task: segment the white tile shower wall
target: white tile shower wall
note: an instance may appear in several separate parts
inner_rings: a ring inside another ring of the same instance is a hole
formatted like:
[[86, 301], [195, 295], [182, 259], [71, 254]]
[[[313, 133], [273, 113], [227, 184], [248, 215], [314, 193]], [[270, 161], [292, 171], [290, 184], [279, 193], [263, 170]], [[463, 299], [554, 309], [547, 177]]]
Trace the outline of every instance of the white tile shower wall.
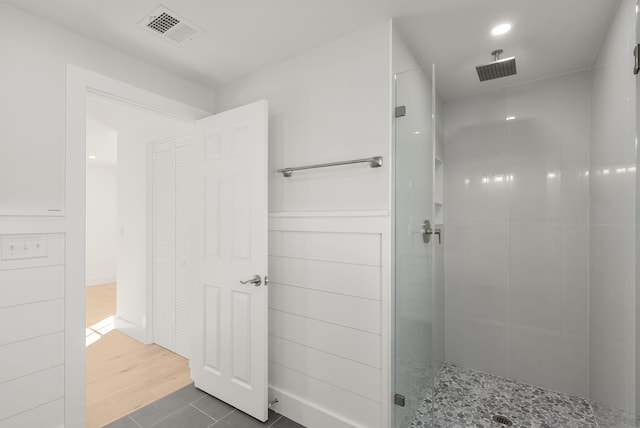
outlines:
[[515, 86], [445, 103], [445, 280], [446, 284], [445, 335], [446, 361], [574, 395], [587, 396], [589, 391], [588, 268], [589, 225], [588, 218], [589, 72], [579, 72]]
[[388, 215], [384, 213], [361, 213], [271, 214], [269, 222], [269, 274], [270, 278], [269, 309], [269, 367], [270, 399], [277, 396], [280, 402], [277, 410], [310, 427], [384, 427], [388, 403], [386, 390], [386, 330], [384, 320], [386, 316], [389, 256], [388, 239]]
[[635, 271], [637, 260], [635, 242], [636, 142], [635, 138], [636, 92], [636, 79], [631, 72], [633, 61], [631, 53], [636, 42], [636, 1], [622, 0], [592, 68], [591, 98], [590, 191], [591, 250], [590, 257], [590, 362], [591, 398], [596, 401], [631, 413], [635, 413]]

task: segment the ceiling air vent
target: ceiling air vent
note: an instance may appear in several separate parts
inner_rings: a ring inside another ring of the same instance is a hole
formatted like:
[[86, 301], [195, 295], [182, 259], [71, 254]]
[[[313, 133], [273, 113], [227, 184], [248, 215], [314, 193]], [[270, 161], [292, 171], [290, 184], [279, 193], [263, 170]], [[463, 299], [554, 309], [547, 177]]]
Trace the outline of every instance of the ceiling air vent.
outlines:
[[160, 6], [139, 22], [138, 26], [159, 36], [175, 43], [180, 44], [186, 40], [192, 39], [203, 30], [172, 11], [163, 6]]

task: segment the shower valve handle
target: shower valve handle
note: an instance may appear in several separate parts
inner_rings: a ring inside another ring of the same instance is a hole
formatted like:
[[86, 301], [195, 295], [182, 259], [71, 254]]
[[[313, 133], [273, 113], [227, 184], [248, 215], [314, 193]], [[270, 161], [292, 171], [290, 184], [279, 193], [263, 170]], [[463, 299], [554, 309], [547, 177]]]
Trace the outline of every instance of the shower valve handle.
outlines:
[[441, 230], [440, 228], [436, 228], [433, 233], [437, 235], [438, 237], [438, 244], [441, 244]]

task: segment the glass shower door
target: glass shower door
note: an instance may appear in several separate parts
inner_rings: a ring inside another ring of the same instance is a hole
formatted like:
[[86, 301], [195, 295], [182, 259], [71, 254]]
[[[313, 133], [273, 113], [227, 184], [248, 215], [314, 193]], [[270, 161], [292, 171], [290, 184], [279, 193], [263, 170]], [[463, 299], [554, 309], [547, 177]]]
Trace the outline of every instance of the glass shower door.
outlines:
[[[432, 80], [423, 69], [415, 69], [396, 75], [395, 166], [395, 341], [395, 389], [394, 428], [407, 428], [416, 417], [422, 419], [425, 427], [431, 426], [430, 400], [425, 400], [430, 393], [436, 369], [434, 354], [434, 320], [433, 249], [439, 238], [435, 231], [433, 212], [434, 172], [434, 109]], [[423, 226], [426, 220], [430, 223], [430, 227]], [[432, 234], [422, 234], [431, 230]]]

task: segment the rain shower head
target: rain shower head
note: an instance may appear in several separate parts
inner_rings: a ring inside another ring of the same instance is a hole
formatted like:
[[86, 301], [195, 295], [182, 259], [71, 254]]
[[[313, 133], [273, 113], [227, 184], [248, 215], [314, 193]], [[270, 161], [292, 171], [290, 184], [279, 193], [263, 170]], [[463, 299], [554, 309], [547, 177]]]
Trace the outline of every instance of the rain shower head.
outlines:
[[498, 58], [504, 51], [501, 49], [490, 52], [494, 57], [494, 61], [485, 65], [476, 66], [477, 73], [480, 81], [486, 81], [513, 75], [517, 74], [516, 67], [516, 62], [515, 57], [511, 57], [503, 59]]

